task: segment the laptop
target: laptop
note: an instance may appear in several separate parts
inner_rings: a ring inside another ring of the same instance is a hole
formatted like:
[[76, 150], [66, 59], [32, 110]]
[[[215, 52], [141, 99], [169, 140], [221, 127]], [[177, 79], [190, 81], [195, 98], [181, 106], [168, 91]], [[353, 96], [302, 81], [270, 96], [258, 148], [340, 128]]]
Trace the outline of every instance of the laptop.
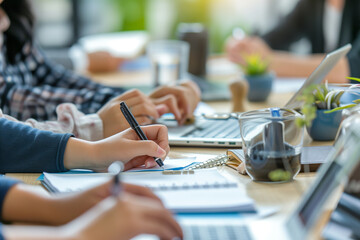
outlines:
[[[173, 146], [200, 146], [223, 147], [241, 147], [242, 143], [241, 142], [240, 131], [237, 118], [235, 117], [230, 117], [229, 113], [223, 116], [219, 115], [214, 120], [206, 116], [196, 116], [194, 124], [179, 126], [173, 118], [160, 118], [158, 123], [166, 125], [168, 127], [169, 135], [169, 143]], [[313, 84], [320, 84], [321, 82], [340, 59], [346, 55], [351, 50], [351, 43], [344, 46], [326, 55], [326, 56], [320, 64], [306, 80], [300, 88], [285, 105], [284, 108], [295, 109], [300, 109], [302, 104], [297, 98], [301, 95], [306, 87]]]
[[[276, 218], [259, 220], [248, 222], [241, 222], [241, 217], [237, 220], [233, 218], [229, 221], [225, 218], [218, 217], [217, 223], [212, 220], [209, 216], [178, 216], [178, 220], [183, 229], [185, 240], [198, 239], [219, 239], [223, 240], [244, 239], [293, 239], [298, 240], [306, 239], [309, 233], [318, 222], [323, 212], [324, 207], [335, 191], [346, 182], [353, 169], [360, 163], [360, 148], [357, 146], [360, 141], [360, 130], [354, 127], [347, 134], [343, 136], [336, 141], [334, 148], [328, 157], [326, 163], [321, 166], [318, 172], [317, 177], [303, 196], [299, 203], [288, 219], [284, 219]], [[138, 239], [152, 239], [141, 235]]]

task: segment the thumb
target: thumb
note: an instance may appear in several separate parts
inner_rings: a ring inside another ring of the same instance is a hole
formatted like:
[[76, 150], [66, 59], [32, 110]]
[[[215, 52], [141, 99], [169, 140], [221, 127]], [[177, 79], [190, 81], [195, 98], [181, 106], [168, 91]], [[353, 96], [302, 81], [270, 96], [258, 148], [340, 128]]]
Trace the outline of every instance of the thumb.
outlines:
[[167, 105], [163, 104], [160, 104], [156, 106], [156, 109], [160, 117], [161, 116], [164, 114], [169, 112], [169, 107], [168, 109]]

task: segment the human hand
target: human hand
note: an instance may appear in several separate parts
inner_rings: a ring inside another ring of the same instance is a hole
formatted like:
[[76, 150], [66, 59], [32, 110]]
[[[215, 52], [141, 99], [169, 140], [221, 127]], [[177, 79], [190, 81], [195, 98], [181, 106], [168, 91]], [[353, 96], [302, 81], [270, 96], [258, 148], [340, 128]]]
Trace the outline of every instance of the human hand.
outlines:
[[237, 40], [231, 37], [227, 40], [226, 45], [226, 51], [229, 59], [234, 62], [243, 65], [246, 63], [244, 58], [249, 55], [255, 54], [259, 54], [263, 57], [261, 58], [267, 59], [271, 58], [272, 53], [272, 49], [268, 46], [266, 42], [264, 42], [261, 38], [257, 37], [246, 37], [240, 40]]
[[170, 212], [164, 208], [164, 206], [157, 201], [147, 198], [124, 193], [120, 198], [109, 197], [101, 202], [89, 211], [65, 226], [63, 230], [73, 236], [79, 236], [75, 239], [104, 239], [109, 240], [130, 239], [140, 234], [151, 234], [159, 236], [162, 239], [173, 239], [177, 237], [182, 238], [183, 234], [181, 228], [175, 220]]
[[88, 159], [83, 159], [82, 163], [77, 160], [77, 164], [81, 164], [85, 165], [85, 168], [92, 169], [96, 171], [105, 171], [110, 164], [115, 161], [122, 161], [125, 165], [125, 170], [143, 165], [148, 168], [156, 166], [156, 163], [152, 157], [158, 157], [164, 160], [170, 149], [168, 142], [168, 135], [167, 128], [162, 125], [151, 125], [141, 127], [143, 131], [149, 140], [140, 140], [134, 130], [129, 129], [105, 139], [93, 143], [92, 149], [92, 153], [87, 156]]
[[[83, 204], [88, 203], [90, 204], [86, 210], [92, 207], [99, 202], [112, 195], [112, 190], [113, 184], [113, 179], [110, 180], [90, 189], [84, 191], [80, 193], [75, 193], [74, 196], [70, 196], [70, 198], [75, 198], [79, 200], [77, 201], [71, 200], [75, 203], [79, 202], [80, 203], [82, 202]], [[122, 182], [121, 185], [123, 191], [130, 194], [151, 199], [158, 202], [162, 204], [161, 200], [148, 188], [141, 186]]]
[[[157, 107], [159, 115], [169, 112], [173, 113], [175, 117], [179, 124], [183, 124], [186, 120], [188, 118], [192, 116], [195, 109], [201, 98], [200, 88], [193, 82], [188, 80], [183, 82], [178, 86], [162, 86], [158, 88], [149, 95], [152, 101]], [[158, 108], [162, 108], [161, 110]]]
[[144, 125], [151, 124], [153, 119], [159, 118], [158, 110], [152, 100], [144, 94], [138, 90], [130, 90], [111, 100], [102, 107], [97, 113], [103, 122], [103, 128], [104, 138], [111, 136], [124, 130], [130, 127], [125, 118], [120, 110], [120, 102], [124, 101], [131, 110], [132, 113], [140, 125]]

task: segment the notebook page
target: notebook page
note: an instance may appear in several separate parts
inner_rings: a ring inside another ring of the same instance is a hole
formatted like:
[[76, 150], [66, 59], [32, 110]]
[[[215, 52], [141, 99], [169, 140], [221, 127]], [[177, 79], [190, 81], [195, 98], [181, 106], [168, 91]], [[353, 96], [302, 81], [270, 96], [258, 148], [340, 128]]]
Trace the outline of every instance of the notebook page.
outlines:
[[[126, 172], [121, 175], [123, 182], [137, 184], [150, 187], [162, 200], [167, 208], [174, 212], [180, 212], [184, 213], [189, 212], [193, 213], [204, 212], [227, 212], [250, 211], [255, 211], [254, 203], [246, 194], [243, 190], [237, 187], [237, 183], [224, 177], [215, 169], [206, 169], [202, 170], [197, 170], [194, 174], [170, 175], [163, 175], [160, 171], [150, 172]], [[44, 173], [44, 180], [48, 186], [56, 192], [68, 192], [77, 191], [90, 188], [100, 184], [112, 178], [112, 174], [104, 173], [76, 174], [54, 174]]]
[[[154, 189], [175, 188], [184, 188], [221, 187], [236, 186], [236, 182], [228, 179], [223, 176], [215, 169], [209, 169], [197, 170], [194, 174], [170, 175], [166, 175], [162, 174], [162, 171], [142, 172], [125, 172], [121, 174], [121, 181], [144, 186]], [[60, 174], [44, 173], [44, 181], [59, 192], [67, 192], [78, 191], [83, 189], [87, 189], [105, 182], [113, 176], [108, 173], [98, 173], [66, 174]]]
[[256, 211], [253, 200], [250, 198], [237, 187], [229, 187], [227, 188], [214, 188], [210, 189], [206, 188], [198, 189], [182, 189], [165, 191], [159, 190], [154, 191], [157, 196], [162, 200], [166, 208], [170, 209], [173, 213], [200, 213], [223, 212], [252, 212]]
[[164, 188], [173, 188], [212, 187], [218, 187], [230, 185], [236, 185], [235, 181], [227, 179], [218, 172], [216, 168], [211, 169], [207, 169], [197, 170], [194, 174], [170, 175], [165, 175], [160, 172], [126, 172], [122, 174], [122, 181], [129, 183], [136, 184], [148, 187], [153, 189]]

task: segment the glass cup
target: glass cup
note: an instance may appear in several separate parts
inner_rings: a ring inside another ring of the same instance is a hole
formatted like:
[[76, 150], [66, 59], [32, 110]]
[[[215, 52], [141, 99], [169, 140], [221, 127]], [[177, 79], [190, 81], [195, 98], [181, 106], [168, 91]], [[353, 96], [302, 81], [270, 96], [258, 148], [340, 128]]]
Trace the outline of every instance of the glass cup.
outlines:
[[242, 139], [246, 170], [249, 175], [254, 181], [269, 182], [284, 182], [293, 180], [295, 176], [299, 173], [301, 165], [300, 163], [301, 151], [303, 143], [304, 127], [299, 128], [295, 123], [297, 118], [302, 118], [302, 115], [292, 110], [276, 108], [264, 109], [241, 113], [238, 117], [240, 126], [240, 131]]
[[175, 85], [177, 80], [185, 78], [188, 69], [189, 49], [189, 45], [187, 42], [175, 40], [157, 40], [149, 43], [147, 47], [147, 54], [151, 62], [152, 70], [152, 76], [153, 82], [155, 86], [166, 85]]

